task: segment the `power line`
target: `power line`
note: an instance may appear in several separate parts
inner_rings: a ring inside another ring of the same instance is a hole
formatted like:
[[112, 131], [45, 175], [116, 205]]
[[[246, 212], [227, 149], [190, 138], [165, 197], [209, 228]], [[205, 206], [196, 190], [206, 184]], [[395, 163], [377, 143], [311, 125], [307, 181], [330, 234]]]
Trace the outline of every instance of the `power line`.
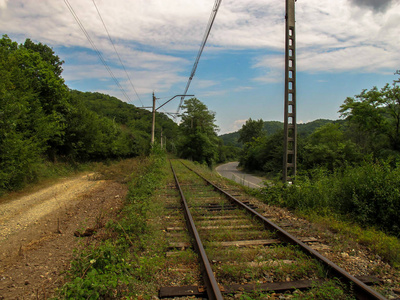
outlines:
[[126, 69], [118, 52], [112, 40], [108, 30], [104, 21], [97, 6], [95, 2], [95, 0], [92, 0], [95, 7], [101, 20], [104, 27], [106, 31], [110, 41], [113, 46], [114, 49], [124, 70], [131, 85], [137, 97], [143, 106], [145, 106], [144, 105], [137, 92]]
[[121, 91], [128, 101], [129, 102], [131, 102], [131, 100], [111, 70], [107, 63], [104, 59], [101, 53], [95, 45], [93, 41], [83, 25], [79, 18], [70, 4], [68, 0], [64, 0], [65, 3], [71, 13], [75, 19], [79, 26], [91, 45], [94, 50], [99, 57], [101, 61], [115, 82], [118, 87], [119, 87]]
[[[205, 46], [212, 27], [217, 13], [219, 8], [222, 1], [223, 0], [216, 0], [208, 22], [204, 36], [198, 53], [194, 64], [188, 81], [185, 90], [184, 94], [185, 96], [190, 86], [192, 80], [194, 76], [202, 53]], [[184, 98], [185, 97], [181, 97], [181, 100], [177, 110], [177, 114], [179, 111], [182, 105]]]

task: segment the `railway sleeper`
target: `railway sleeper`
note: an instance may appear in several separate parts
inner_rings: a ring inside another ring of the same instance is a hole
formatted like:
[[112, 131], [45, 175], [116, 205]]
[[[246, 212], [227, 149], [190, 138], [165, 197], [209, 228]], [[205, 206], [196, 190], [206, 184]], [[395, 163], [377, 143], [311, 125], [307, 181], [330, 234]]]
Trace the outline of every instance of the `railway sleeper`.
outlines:
[[[275, 239], [263, 239], [259, 240], [245, 240], [231, 241], [227, 241], [215, 242], [215, 246], [226, 247], [233, 247], [231, 246], [240, 247], [264, 246], [276, 245], [279, 244], [284, 244], [281, 240]], [[187, 242], [170, 242], [168, 248], [169, 250], [174, 249], [184, 249], [192, 247], [191, 243]], [[317, 242], [316, 238], [311, 237], [309, 238], [303, 238], [302, 241], [305, 242]]]
[[[225, 191], [220, 190], [221, 193], [227, 196], [230, 201], [245, 209], [250, 213], [263, 222], [265, 228], [274, 232], [286, 243], [297, 245], [298, 244], [303, 252], [307, 255], [320, 261], [325, 265], [329, 267], [329, 272], [332, 277], [337, 277], [353, 289], [358, 299], [385, 299], [384, 297], [372, 289], [368, 287], [361, 281], [355, 278], [311, 248], [301, 241], [282, 229], [277, 225], [273, 223], [252, 208], [237, 199], [234, 198]], [[197, 242], [197, 247], [202, 257], [202, 269], [208, 270], [202, 274], [207, 273], [205, 283], [207, 285], [208, 293], [211, 295], [216, 295], [218, 299], [222, 299], [222, 296], [218, 296], [221, 292], [225, 294], [229, 287], [218, 285], [212, 271], [205, 253], [203, 246], [201, 242]], [[238, 284], [240, 291], [244, 291], [244, 286], [250, 287], [250, 291], [259, 290], [261, 284]], [[207, 179], [203, 178], [209, 185], [213, 185], [215, 189], [219, 189]], [[288, 281], [281, 284], [285, 284], [294, 285], [294, 281]], [[195, 231], [196, 242], [199, 241], [199, 234]], [[278, 287], [270, 288], [265, 286], [267, 290], [278, 290]], [[179, 185], [178, 180], [175, 173], [174, 174], [178, 187]], [[309, 280], [308, 288], [313, 281]], [[192, 217], [189, 212], [191, 222], [193, 223]], [[220, 241], [214, 244], [217, 245], [222, 243]], [[201, 175], [194, 171], [197, 175]], [[373, 283], [377, 283], [376, 279]], [[197, 289], [201, 292], [201, 288]], [[184, 199], [183, 194], [181, 199]], [[185, 206], [188, 206], [185, 201]], [[188, 295], [193, 295], [193, 292]], [[206, 194], [206, 192], [202, 192], [201, 193]], [[323, 283], [325, 280], [321, 280]], [[275, 282], [271, 284], [277, 284]], [[235, 285], [229, 285], [230, 287]], [[300, 289], [298, 286], [296, 289]]]
[[[301, 280], [286, 282], [260, 283], [223, 285], [219, 288], [224, 295], [255, 291], [264, 292], [269, 292], [273, 291], [276, 293], [280, 293], [289, 292], [297, 290], [306, 290], [312, 288], [316, 284], [322, 284], [327, 280], [319, 279], [314, 280]], [[202, 286], [198, 286], [192, 285], [194, 286], [166, 287], [161, 287], [159, 291], [159, 298], [188, 297], [186, 296], [207, 297], [206, 289]], [[356, 278], [365, 284], [370, 285], [382, 282], [377, 278], [372, 276], [356, 276]]]

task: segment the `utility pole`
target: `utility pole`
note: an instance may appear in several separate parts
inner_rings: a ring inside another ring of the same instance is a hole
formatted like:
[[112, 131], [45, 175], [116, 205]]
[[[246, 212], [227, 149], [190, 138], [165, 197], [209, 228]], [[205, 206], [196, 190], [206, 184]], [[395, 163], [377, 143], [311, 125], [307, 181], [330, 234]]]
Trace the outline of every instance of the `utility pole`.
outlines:
[[285, 41], [286, 39], [285, 48], [285, 81], [284, 128], [284, 146], [283, 169], [283, 183], [292, 182], [296, 174], [297, 164], [297, 132], [296, 109], [296, 50], [295, 41], [296, 43], [295, 34], [295, 0], [286, 0], [286, 32]]
[[162, 127], [161, 130], [160, 138], [161, 142], [161, 149], [163, 149], [163, 136]]
[[151, 107], [142, 107], [145, 108], [152, 108], [152, 123], [151, 142], [151, 146], [155, 145], [154, 144], [155, 136], [155, 117], [156, 111], [177, 97], [182, 97], [195, 96], [193, 95], [176, 95], [161, 105], [157, 108], [156, 107], [156, 99], [159, 99], [157, 98], [156, 98], [154, 93], [154, 91], [152, 95], [153, 99], [153, 106]]
[[155, 122], [156, 102], [156, 98], [153, 91], [152, 97], [153, 95], [153, 99], [152, 116], [152, 124], [151, 141], [151, 146], [155, 145], [154, 144], [155, 134]]

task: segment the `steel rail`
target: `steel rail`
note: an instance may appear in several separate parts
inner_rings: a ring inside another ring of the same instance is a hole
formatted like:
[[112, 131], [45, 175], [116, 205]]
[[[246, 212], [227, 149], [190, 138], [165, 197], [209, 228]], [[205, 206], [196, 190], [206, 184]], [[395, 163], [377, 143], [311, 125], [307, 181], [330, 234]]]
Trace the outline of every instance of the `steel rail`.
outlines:
[[354, 289], [357, 299], [363, 300], [378, 299], [383, 300], [388, 298], [386, 298], [359, 280], [313, 249], [289, 233], [260, 214], [259, 213], [217, 186], [200, 174], [182, 162], [180, 161], [183, 165], [196, 174], [210, 185], [223, 194], [231, 201], [240, 207], [244, 208], [248, 212], [263, 223], [264, 227], [275, 232], [281, 239], [290, 244], [294, 245], [298, 245], [303, 252], [323, 263], [333, 274], [341, 279], [349, 286]]
[[195, 225], [193, 218], [191, 214], [186, 200], [178, 180], [177, 176], [170, 160], [170, 165], [175, 179], [176, 185], [179, 191], [181, 197], [182, 205], [184, 210], [185, 218], [189, 230], [193, 238], [194, 243], [194, 247], [198, 253], [201, 266], [203, 279], [206, 286], [206, 291], [209, 299], [214, 300], [214, 299], [221, 300], [223, 299], [223, 297], [213, 272], [207, 256], [202, 243], [198, 232]]

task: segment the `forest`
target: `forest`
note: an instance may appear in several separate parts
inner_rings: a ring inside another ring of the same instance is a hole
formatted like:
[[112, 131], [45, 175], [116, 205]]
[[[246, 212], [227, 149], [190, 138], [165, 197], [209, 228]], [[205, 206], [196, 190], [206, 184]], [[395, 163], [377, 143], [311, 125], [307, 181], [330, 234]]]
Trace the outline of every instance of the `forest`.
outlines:
[[[50, 47], [41, 43], [35, 43], [28, 39], [22, 44], [13, 41], [5, 34], [0, 40], [0, 194], [18, 189], [43, 177], [50, 177], [64, 169], [77, 169], [86, 162], [106, 161], [149, 154], [151, 150], [152, 115], [150, 111], [136, 107], [111, 96], [94, 92], [83, 92], [69, 89], [62, 76], [62, 68], [63, 62]], [[168, 152], [210, 165], [237, 157], [238, 149], [234, 147], [224, 146], [222, 140], [218, 138], [215, 124], [215, 114], [197, 99], [190, 99], [185, 101], [184, 111], [181, 116], [182, 122], [179, 126], [165, 114], [156, 112], [155, 147], [160, 147], [162, 138], [163, 148]]]
[[[73, 167], [85, 162], [132, 157], [149, 153], [152, 117], [150, 112], [121, 101], [114, 97], [98, 93], [82, 92], [69, 89], [61, 76], [63, 63], [49, 46], [39, 43], [35, 43], [28, 39], [22, 44], [16, 43], [5, 35], [0, 40], [0, 192], [15, 190], [41, 177], [65, 164]], [[177, 124], [164, 115], [157, 113], [157, 122], [156, 133], [160, 133], [162, 127], [164, 137], [169, 141], [167, 148], [172, 149], [178, 128]]]

